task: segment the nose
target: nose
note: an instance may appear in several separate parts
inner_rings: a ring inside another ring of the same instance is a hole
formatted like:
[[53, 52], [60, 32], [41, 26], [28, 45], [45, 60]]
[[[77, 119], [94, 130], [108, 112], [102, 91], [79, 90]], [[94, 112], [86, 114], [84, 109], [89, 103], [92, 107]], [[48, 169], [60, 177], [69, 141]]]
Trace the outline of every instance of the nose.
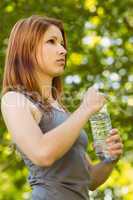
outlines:
[[64, 57], [67, 53], [67, 51], [61, 44], [60, 47], [58, 49], [58, 54], [60, 55], [64, 55]]

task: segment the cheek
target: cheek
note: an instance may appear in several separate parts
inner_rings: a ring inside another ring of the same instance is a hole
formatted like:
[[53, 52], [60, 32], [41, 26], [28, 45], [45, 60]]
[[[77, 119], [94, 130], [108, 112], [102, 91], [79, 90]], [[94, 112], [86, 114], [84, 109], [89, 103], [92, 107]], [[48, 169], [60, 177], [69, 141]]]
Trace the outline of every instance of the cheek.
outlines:
[[[49, 61], [49, 62], [53, 60], [54, 59], [51, 59], [55, 57], [55, 51], [56, 52], [55, 48], [51, 45], [47, 45], [43, 47], [43, 52], [42, 50], [44, 60]], [[54, 56], [54, 57], [53, 57], [53, 56]]]

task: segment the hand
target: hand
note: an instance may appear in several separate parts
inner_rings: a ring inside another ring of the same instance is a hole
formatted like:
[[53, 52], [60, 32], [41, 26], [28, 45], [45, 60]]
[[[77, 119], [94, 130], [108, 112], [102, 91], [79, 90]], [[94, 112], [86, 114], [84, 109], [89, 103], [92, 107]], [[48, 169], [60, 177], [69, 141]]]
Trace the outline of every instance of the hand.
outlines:
[[90, 114], [93, 114], [101, 109], [106, 102], [108, 100], [105, 97], [105, 95], [101, 93], [92, 86], [93, 87], [87, 88], [89, 89], [85, 92], [82, 103], [81, 102], [81, 107], [83, 107], [85, 111], [88, 111], [92, 113]]
[[106, 142], [108, 146], [108, 150], [111, 156], [116, 156], [118, 159], [116, 160], [119, 160], [120, 157], [123, 153], [123, 145], [122, 140], [118, 132], [118, 129], [114, 129], [116, 128], [112, 129], [106, 139]]

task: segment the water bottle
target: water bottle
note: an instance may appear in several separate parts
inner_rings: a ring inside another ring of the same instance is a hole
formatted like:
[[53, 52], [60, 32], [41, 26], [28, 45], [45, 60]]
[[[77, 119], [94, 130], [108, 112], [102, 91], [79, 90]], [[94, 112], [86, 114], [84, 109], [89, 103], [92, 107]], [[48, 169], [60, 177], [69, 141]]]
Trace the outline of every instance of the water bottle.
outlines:
[[109, 132], [112, 128], [110, 116], [107, 110], [107, 104], [105, 104], [100, 111], [99, 111], [91, 116], [90, 121], [92, 131], [93, 139], [95, 146], [96, 155], [101, 159], [99, 160], [104, 160], [104, 161], [108, 162], [118, 159], [114, 156], [111, 156], [107, 148], [107, 143], [105, 142], [107, 135], [108, 137]]

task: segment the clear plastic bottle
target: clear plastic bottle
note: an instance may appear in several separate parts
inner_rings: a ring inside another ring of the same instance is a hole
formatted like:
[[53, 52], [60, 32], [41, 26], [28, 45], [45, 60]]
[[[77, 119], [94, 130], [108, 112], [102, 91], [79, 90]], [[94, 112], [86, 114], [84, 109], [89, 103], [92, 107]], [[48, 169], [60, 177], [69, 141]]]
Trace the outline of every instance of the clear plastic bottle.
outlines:
[[90, 121], [92, 132], [94, 143], [95, 145], [96, 155], [102, 160], [109, 162], [118, 159], [114, 156], [110, 156], [110, 155], [107, 148], [107, 143], [105, 142], [106, 138], [109, 133], [109, 132], [112, 128], [112, 126], [110, 116], [107, 110], [107, 104], [105, 104], [100, 111], [96, 113], [91, 116]]

